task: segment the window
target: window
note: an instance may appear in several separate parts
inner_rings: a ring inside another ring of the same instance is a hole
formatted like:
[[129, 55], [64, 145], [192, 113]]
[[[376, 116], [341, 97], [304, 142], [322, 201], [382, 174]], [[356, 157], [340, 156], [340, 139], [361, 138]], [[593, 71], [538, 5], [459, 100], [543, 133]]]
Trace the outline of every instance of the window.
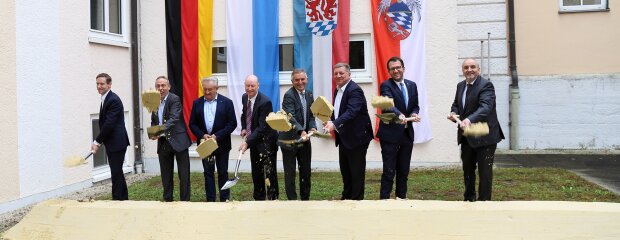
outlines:
[[124, 46], [128, 47], [128, 15], [129, 5], [128, 7], [129, 0], [90, 0], [90, 30], [89, 41], [106, 44]]
[[606, 0], [559, 0], [560, 12], [572, 12], [595, 11], [603, 11], [607, 9], [608, 5]]
[[[349, 52], [349, 62], [351, 69], [352, 78], [359, 82], [372, 82], [369, 61], [369, 56], [367, 53], [370, 51], [368, 41], [370, 37], [369, 35], [350, 35]], [[280, 39], [279, 50], [279, 75], [281, 84], [290, 84], [290, 76], [291, 72], [294, 68], [294, 46], [292, 38], [285, 38]], [[214, 42], [212, 54], [212, 70], [213, 74], [222, 80], [222, 83], [226, 82], [227, 64], [227, 50], [225, 46], [225, 41]]]
[[227, 66], [226, 51], [226, 47], [214, 47], [212, 53], [212, 72], [215, 74], [220, 73], [227, 73]]

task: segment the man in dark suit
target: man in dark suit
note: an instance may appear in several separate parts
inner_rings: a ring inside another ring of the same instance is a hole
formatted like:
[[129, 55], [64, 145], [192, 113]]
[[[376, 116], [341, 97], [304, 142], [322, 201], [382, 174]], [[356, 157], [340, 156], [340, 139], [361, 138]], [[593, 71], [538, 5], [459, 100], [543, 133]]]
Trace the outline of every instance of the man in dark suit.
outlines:
[[240, 121], [242, 126], [241, 136], [245, 138], [239, 149], [244, 153], [249, 147], [250, 151], [251, 167], [254, 188], [253, 195], [254, 200], [277, 200], [279, 194], [276, 168], [277, 144], [277, 132], [268, 126], [265, 120], [268, 114], [273, 111], [272, 103], [268, 97], [258, 91], [259, 87], [258, 77], [250, 74], [245, 80], [245, 89], [246, 93], [242, 95], [242, 101], [244, 105]]
[[[197, 99], [193, 102], [189, 123], [190, 129], [197, 139], [197, 145], [202, 140], [214, 139], [218, 143], [218, 148], [209, 156], [202, 161], [204, 171], [206, 196], [207, 202], [216, 202], [215, 178], [214, 173], [216, 166], [218, 174], [218, 189], [221, 189], [228, 180], [228, 167], [229, 155], [231, 148], [231, 134], [237, 126], [237, 122], [235, 114], [233, 102], [228, 98], [218, 93], [218, 80], [214, 77], [210, 77], [202, 79], [202, 85], [204, 96]], [[230, 199], [230, 189], [225, 190], [219, 190], [220, 202], [224, 202]]]
[[175, 156], [176, 158], [178, 175], [180, 183], [180, 201], [190, 201], [190, 168], [188, 148], [191, 144], [183, 117], [181, 99], [175, 94], [170, 92], [170, 82], [165, 76], [161, 76], [156, 79], [156, 88], [160, 93], [161, 99], [161, 103], [157, 112], [153, 112], [151, 116], [151, 126], [160, 125], [164, 126], [165, 131], [159, 136], [155, 136], [150, 139], [158, 141], [157, 154], [158, 152], [163, 190], [163, 200], [169, 202], [173, 200], [173, 190], [174, 186], [173, 182], [174, 162]]
[[397, 198], [404, 199], [407, 197], [407, 184], [410, 167], [414, 136], [414, 130], [411, 121], [402, 121], [407, 117], [415, 117], [415, 121], [419, 121], [418, 115], [419, 111], [417, 87], [415, 82], [404, 79], [404, 65], [403, 60], [397, 57], [391, 57], [386, 64], [391, 78], [383, 82], [380, 87], [380, 95], [392, 98], [395, 106], [391, 109], [383, 110], [382, 113], [394, 113], [401, 119], [401, 123], [388, 123], [380, 122], [377, 136], [380, 140], [381, 149], [383, 164], [383, 172], [381, 178], [380, 199], [389, 199], [392, 191], [392, 187], [394, 183], [394, 177], [396, 177], [395, 192]]
[[282, 107], [285, 112], [292, 114], [291, 123], [293, 127], [289, 132], [279, 132], [279, 140], [289, 141], [300, 139], [304, 139], [300, 144], [286, 144], [279, 142], [282, 151], [284, 172], [285, 176], [285, 188], [288, 200], [296, 200], [297, 196], [295, 183], [296, 173], [296, 161], [299, 166], [300, 183], [300, 200], [309, 200], [311, 185], [311, 142], [306, 137], [307, 134], [316, 131], [316, 123], [315, 118], [310, 111], [310, 107], [314, 101], [311, 90], [306, 89], [307, 81], [307, 75], [303, 69], [294, 69], [291, 75], [291, 79], [293, 86], [284, 94]]
[[112, 196], [113, 200], [128, 200], [128, 195], [127, 186], [122, 168], [127, 147], [129, 144], [128, 136], [126, 131], [124, 119], [124, 110], [122, 102], [118, 95], [111, 91], [112, 79], [107, 73], [102, 73], [97, 75], [96, 79], [97, 89], [101, 97], [101, 102], [99, 116], [99, 126], [100, 132], [93, 142], [91, 149], [93, 153], [97, 152], [101, 144], [104, 144], [111, 172], [112, 190]]
[[[480, 68], [478, 63], [473, 59], [466, 59], [462, 65], [462, 72], [466, 79], [458, 83], [454, 101], [451, 107], [451, 112], [448, 116], [448, 119], [454, 121], [457, 117], [462, 121], [458, 128], [457, 137], [457, 141], [461, 146], [461, 158], [463, 163], [464, 181], [465, 186], [464, 201], [476, 201], [476, 193], [475, 189], [476, 175], [476, 165], [478, 168], [479, 178], [479, 192], [477, 200], [482, 201], [491, 200], [492, 184], [492, 170], [495, 150], [498, 142], [505, 138], [497, 118], [496, 109], [495, 91], [493, 84], [480, 76]], [[467, 137], [463, 136], [463, 128], [467, 127], [472, 123], [477, 123], [480, 122], [487, 122], [489, 129], [489, 135], [478, 137]]]
[[331, 118], [333, 120], [326, 122], [323, 129], [330, 132], [335, 130], [336, 142], [336, 146], [339, 146], [339, 160], [340, 170], [343, 180], [343, 190], [341, 199], [364, 200], [366, 155], [369, 143], [373, 137], [372, 129], [367, 107], [367, 103], [363, 91], [350, 77], [350, 66], [345, 63], [337, 63], [333, 68], [334, 74], [334, 78], [337, 88], [334, 93], [334, 112]]

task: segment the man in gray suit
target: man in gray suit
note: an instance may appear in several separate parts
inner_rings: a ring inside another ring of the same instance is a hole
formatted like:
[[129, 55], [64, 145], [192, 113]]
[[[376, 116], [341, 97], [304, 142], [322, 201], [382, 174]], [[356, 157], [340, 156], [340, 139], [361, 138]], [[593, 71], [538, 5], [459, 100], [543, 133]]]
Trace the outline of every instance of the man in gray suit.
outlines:
[[161, 135], [150, 138], [158, 141], [157, 152], [159, 156], [159, 160], [163, 190], [163, 200], [169, 202], [173, 200], [173, 185], [174, 159], [176, 156], [178, 176], [180, 183], [180, 201], [190, 201], [190, 167], [188, 149], [191, 144], [183, 118], [181, 99], [176, 95], [170, 92], [170, 81], [164, 76], [159, 76], [156, 80], [156, 89], [160, 92], [161, 98], [161, 103], [157, 112], [153, 112], [151, 116], [151, 126], [159, 125], [163, 125], [165, 129]]
[[307, 134], [316, 130], [316, 126], [315, 117], [310, 112], [310, 107], [314, 101], [312, 92], [306, 88], [307, 82], [307, 75], [303, 69], [294, 69], [291, 76], [291, 80], [293, 85], [284, 95], [282, 107], [285, 112], [292, 114], [291, 122], [293, 127], [290, 131], [279, 133], [279, 140], [290, 141], [302, 138], [304, 140], [297, 144], [286, 144], [281, 141], [279, 143], [282, 150], [285, 179], [285, 188], [288, 200], [296, 200], [297, 196], [295, 183], [296, 173], [296, 161], [299, 166], [300, 184], [300, 200], [309, 200], [311, 184], [311, 143], [308, 138], [305, 138]]

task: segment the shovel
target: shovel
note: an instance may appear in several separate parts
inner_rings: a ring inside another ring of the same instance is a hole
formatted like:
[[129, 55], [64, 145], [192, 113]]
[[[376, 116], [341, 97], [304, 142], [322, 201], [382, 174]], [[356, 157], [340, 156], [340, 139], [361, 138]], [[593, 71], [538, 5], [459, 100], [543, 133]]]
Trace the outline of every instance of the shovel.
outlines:
[[[463, 134], [464, 136], [475, 137], [480, 137], [489, 135], [489, 128], [487, 123], [485, 122], [480, 122], [478, 123], [473, 123], [463, 129]], [[462, 120], [458, 119], [458, 115], [455, 115], [454, 120], [460, 125]]]
[[75, 156], [69, 158], [64, 161], [64, 166], [67, 167], [74, 167], [82, 165], [87, 163], [86, 160], [87, 159], [94, 154], [92, 153], [94, 152], [90, 151], [83, 157]]
[[234, 178], [227, 181], [221, 189], [221, 190], [225, 190], [229, 189], [235, 185], [236, 185], [240, 178], [238, 176], [238, 171], [240, 164], [241, 157], [243, 153], [242, 151], [239, 151], [239, 155], [236, 164]]

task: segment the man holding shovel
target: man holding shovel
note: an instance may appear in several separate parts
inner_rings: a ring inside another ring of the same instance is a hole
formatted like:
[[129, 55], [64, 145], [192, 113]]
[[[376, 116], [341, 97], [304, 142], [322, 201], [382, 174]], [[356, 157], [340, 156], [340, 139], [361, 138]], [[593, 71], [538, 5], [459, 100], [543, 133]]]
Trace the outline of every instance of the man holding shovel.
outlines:
[[[307, 134], [316, 131], [316, 123], [314, 115], [310, 111], [310, 107], [314, 101], [311, 90], [306, 89], [307, 81], [307, 77], [306, 72], [302, 69], [294, 69], [291, 75], [291, 80], [293, 85], [284, 95], [282, 105], [284, 111], [292, 115], [290, 121], [294, 128], [287, 132], [280, 132], [279, 137], [279, 144], [282, 150], [285, 179], [285, 188], [288, 200], [297, 200], [296, 186], [295, 182], [296, 178], [296, 166], [299, 165], [299, 170], [300, 200], [309, 200], [311, 185], [311, 154], [312, 152], [310, 138], [306, 138]], [[294, 141], [301, 138], [304, 140], [297, 144], [286, 144], [282, 141]]]
[[259, 84], [258, 77], [254, 75], [249, 75], [245, 80], [245, 92], [242, 96], [243, 109], [240, 121], [241, 121], [242, 130], [240, 135], [246, 139], [242, 142], [239, 150], [245, 152], [249, 147], [250, 151], [251, 169], [254, 188], [252, 197], [256, 200], [274, 200], [278, 199], [279, 194], [276, 169], [277, 143], [277, 131], [273, 130], [266, 122], [266, 118], [269, 113], [273, 111], [271, 100], [265, 95], [259, 92]]
[[[207, 202], [215, 202], [216, 198], [215, 180], [214, 171], [217, 166], [218, 178], [218, 189], [222, 188], [228, 179], [228, 167], [229, 155], [231, 148], [231, 134], [237, 126], [237, 124], [234, 107], [232, 100], [218, 93], [218, 80], [214, 77], [211, 77], [202, 79], [202, 85], [204, 96], [197, 99], [193, 102], [189, 123], [190, 130], [197, 137], [197, 145], [202, 140], [214, 139], [217, 143], [218, 147], [211, 155], [212, 161], [207, 158], [202, 160], [204, 171], [206, 198]], [[219, 192], [219, 198], [220, 202], [224, 202], [230, 199], [230, 190], [226, 189]]]
[[336, 146], [339, 147], [339, 164], [341, 173], [343, 180], [343, 189], [341, 200], [364, 200], [366, 156], [369, 144], [373, 137], [372, 127], [368, 112], [366, 99], [363, 91], [359, 85], [351, 80], [350, 66], [345, 63], [337, 63], [333, 68], [334, 81], [337, 87], [334, 93], [334, 111], [330, 121], [324, 124], [323, 130], [330, 132], [335, 132], [336, 139]]
[[[456, 123], [458, 118], [460, 121], [457, 134], [457, 141], [461, 146], [461, 157], [463, 166], [465, 190], [464, 195], [464, 201], [484, 201], [491, 200], [492, 184], [492, 170], [495, 150], [498, 142], [505, 138], [497, 118], [496, 109], [495, 91], [493, 84], [488, 80], [481, 77], [479, 64], [473, 59], [466, 59], [462, 64], [462, 70], [465, 80], [458, 83], [454, 101], [451, 107], [451, 113], [446, 117]], [[463, 129], [468, 127], [473, 123], [478, 123], [480, 122], [487, 122], [489, 129], [489, 134], [485, 136], [463, 136]], [[475, 190], [476, 174], [476, 166], [478, 167], [479, 179], [479, 193], [477, 199]]]
[[157, 140], [157, 151], [159, 158], [160, 169], [163, 188], [163, 200], [170, 203], [173, 199], [173, 190], [174, 186], [173, 182], [174, 162], [175, 156], [176, 158], [178, 175], [180, 183], [180, 201], [190, 201], [190, 163], [188, 149], [191, 144], [183, 118], [181, 99], [176, 95], [170, 92], [170, 81], [164, 76], [159, 76], [156, 80], [155, 84], [156, 88], [160, 93], [161, 101], [158, 111], [151, 114], [151, 126], [160, 125], [164, 126], [164, 130], [162, 134], [151, 138], [153, 140]]
[[402, 59], [397, 57], [391, 57], [386, 64], [391, 78], [383, 82], [380, 87], [380, 95], [392, 98], [394, 102], [394, 107], [390, 109], [384, 109], [382, 113], [392, 112], [401, 119], [399, 123], [386, 123], [380, 120], [377, 136], [380, 140], [381, 149], [383, 164], [383, 172], [381, 178], [380, 199], [389, 199], [391, 194], [394, 183], [394, 178], [396, 178], [395, 189], [395, 194], [397, 198], [403, 199], [407, 198], [407, 184], [410, 167], [414, 138], [414, 132], [412, 122], [403, 120], [407, 117], [414, 117], [414, 121], [419, 122], [418, 115], [419, 111], [417, 86], [415, 82], [404, 79], [404, 64]]
[[122, 168], [127, 147], [129, 143], [128, 137], [125, 126], [123, 105], [121, 100], [118, 95], [111, 91], [112, 79], [107, 73], [100, 73], [96, 78], [97, 89], [101, 97], [101, 102], [99, 116], [99, 126], [100, 132], [93, 142], [91, 149], [93, 153], [97, 152], [101, 144], [104, 144], [111, 172], [112, 190], [112, 196], [113, 200], [128, 200], [128, 195], [127, 186]]

